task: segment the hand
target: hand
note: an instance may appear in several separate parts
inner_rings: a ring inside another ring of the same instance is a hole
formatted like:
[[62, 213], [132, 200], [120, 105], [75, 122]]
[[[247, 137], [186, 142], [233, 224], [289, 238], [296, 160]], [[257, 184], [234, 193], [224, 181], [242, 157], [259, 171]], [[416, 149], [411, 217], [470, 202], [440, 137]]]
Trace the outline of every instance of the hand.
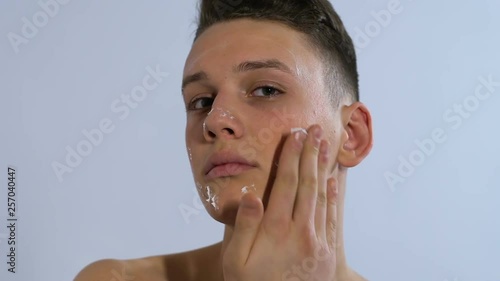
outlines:
[[337, 216], [336, 203], [337, 191], [335, 180], [327, 177], [330, 153], [327, 140], [321, 140], [322, 130], [317, 124], [309, 128], [307, 136], [302, 131], [289, 135], [284, 144], [266, 212], [260, 199], [253, 193], [245, 193], [241, 200], [236, 219], [232, 237], [223, 255], [223, 266], [224, 280], [233, 281], [322, 280], [320, 281], [334, 280], [336, 265], [336, 234]]

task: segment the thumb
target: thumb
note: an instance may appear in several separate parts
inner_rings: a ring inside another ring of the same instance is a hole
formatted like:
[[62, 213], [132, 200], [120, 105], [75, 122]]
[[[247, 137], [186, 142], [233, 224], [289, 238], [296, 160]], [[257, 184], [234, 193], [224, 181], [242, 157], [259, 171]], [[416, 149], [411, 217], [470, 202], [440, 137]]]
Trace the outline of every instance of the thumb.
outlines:
[[263, 205], [261, 199], [254, 194], [250, 192], [244, 194], [241, 199], [237, 214], [232, 238], [231, 239], [231, 243], [228, 250], [234, 254], [234, 261], [241, 265], [246, 263], [251, 251], [253, 244], [258, 232], [263, 215]]

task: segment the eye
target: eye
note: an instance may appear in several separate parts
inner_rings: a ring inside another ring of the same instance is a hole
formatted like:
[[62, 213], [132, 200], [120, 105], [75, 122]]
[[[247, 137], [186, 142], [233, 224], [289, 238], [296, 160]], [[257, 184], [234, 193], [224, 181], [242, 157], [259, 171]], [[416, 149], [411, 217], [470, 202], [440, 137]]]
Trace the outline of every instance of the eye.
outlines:
[[276, 88], [272, 86], [264, 86], [256, 88], [253, 92], [252, 91], [253, 96], [257, 96], [269, 98], [282, 94], [282, 91], [281, 91]]
[[188, 106], [188, 110], [198, 110], [203, 109], [207, 107], [211, 107], [214, 99], [211, 97], [200, 97], [202, 98], [197, 98], [191, 101]]

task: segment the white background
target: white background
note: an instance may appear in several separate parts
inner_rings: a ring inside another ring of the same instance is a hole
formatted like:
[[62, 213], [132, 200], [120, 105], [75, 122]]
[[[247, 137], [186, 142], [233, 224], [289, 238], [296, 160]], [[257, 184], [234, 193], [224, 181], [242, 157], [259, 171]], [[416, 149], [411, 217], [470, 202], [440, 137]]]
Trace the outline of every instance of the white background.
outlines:
[[[184, 142], [185, 115], [180, 89], [183, 64], [189, 51], [196, 25], [195, 1], [73, 1], [59, 7], [55, 14], [16, 50], [9, 38], [9, 32], [22, 36], [23, 16], [31, 23], [43, 10], [36, 1], [0, 1], [0, 280], [71, 280], [87, 263], [104, 258], [127, 259], [189, 250], [220, 241], [223, 228], [203, 211], [186, 218], [182, 216], [179, 206], [196, 207], [194, 187]], [[439, 281], [500, 281], [500, 204], [499, 125], [500, 87], [479, 103], [459, 125], [442, 116], [466, 100], [472, 107], [480, 76], [500, 82], [500, 2], [493, 0], [463, 1], [402, 0], [389, 21], [377, 23], [375, 13], [388, 9], [389, 0], [335, 1], [334, 5], [357, 45], [362, 100], [372, 110], [376, 144], [370, 156], [360, 166], [349, 172], [345, 229], [348, 260], [355, 269], [370, 280]], [[61, 183], [51, 167], [54, 161], [65, 163], [66, 147], [76, 148], [85, 138], [81, 130], [97, 129], [100, 121], [109, 118], [114, 128], [71, 173], [65, 173]], [[123, 121], [111, 109], [112, 103], [141, 83], [148, 66], [170, 73]], [[7, 241], [7, 165], [17, 167], [17, 274], [8, 273], [6, 261]], [[446, 139], [420, 160], [416, 141], [431, 137], [434, 129], [443, 129]], [[412, 155], [418, 160], [411, 175], [398, 173], [398, 166]], [[392, 188], [384, 176], [387, 172], [406, 176]]]

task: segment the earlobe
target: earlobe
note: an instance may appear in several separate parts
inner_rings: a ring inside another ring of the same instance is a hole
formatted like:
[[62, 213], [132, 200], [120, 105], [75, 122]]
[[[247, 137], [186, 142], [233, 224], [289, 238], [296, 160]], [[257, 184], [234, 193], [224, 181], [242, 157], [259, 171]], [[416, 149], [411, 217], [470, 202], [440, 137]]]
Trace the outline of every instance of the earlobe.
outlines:
[[338, 160], [339, 164], [345, 167], [353, 167], [359, 164], [370, 152], [373, 144], [372, 127], [372, 123], [371, 116], [367, 108], [361, 102], [356, 102], [351, 105], [342, 107], [342, 117], [343, 131], [341, 139], [342, 142], [338, 156]]

